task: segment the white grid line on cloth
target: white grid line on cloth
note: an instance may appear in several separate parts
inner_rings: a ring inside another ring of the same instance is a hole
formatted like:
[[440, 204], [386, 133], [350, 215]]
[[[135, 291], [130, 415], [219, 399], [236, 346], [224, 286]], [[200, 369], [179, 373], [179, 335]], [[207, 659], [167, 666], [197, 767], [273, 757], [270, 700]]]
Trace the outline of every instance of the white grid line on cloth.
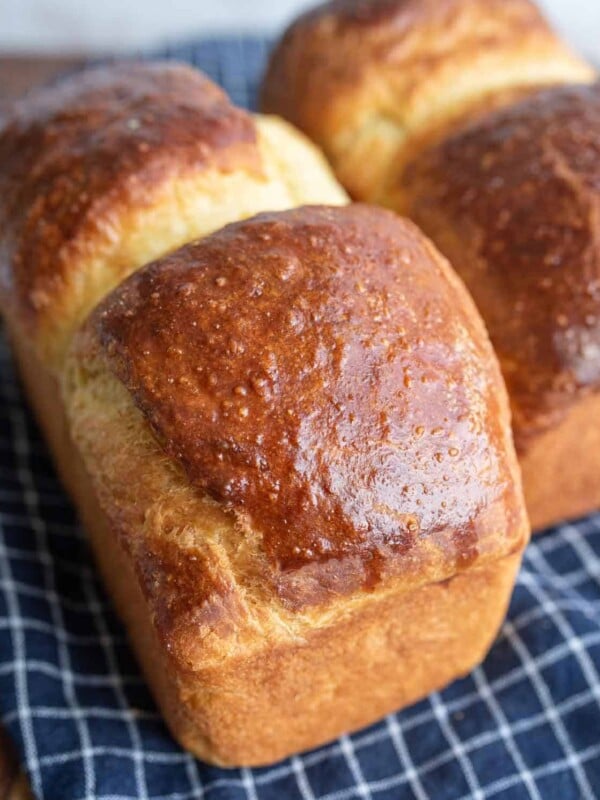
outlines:
[[480, 667], [476, 667], [472, 673], [473, 678], [479, 694], [490, 710], [498, 726], [498, 732], [503, 740], [515, 766], [522, 777], [531, 800], [542, 800], [541, 796], [533, 778], [519, 750], [507, 719], [495, 697], [489, 685], [484, 672]]
[[[189, 758], [188, 754], [181, 750], [173, 752], [164, 752], [158, 751], [144, 751], [143, 759], [151, 763], [169, 763], [182, 764]], [[134, 760], [135, 756], [130, 748], [119, 746], [97, 745], [92, 746], [92, 753], [96, 756], [105, 755]], [[69, 762], [77, 761], [80, 757], [80, 749], [70, 751], [40, 757], [40, 764], [44, 766], [54, 766], [58, 764], [65, 764]], [[244, 784], [241, 778], [240, 783]]]
[[[85, 612], [89, 611], [89, 606], [82, 602], [78, 602], [66, 597], [57, 595], [55, 591], [50, 589], [42, 589], [36, 586], [31, 586], [18, 580], [13, 580], [9, 575], [8, 582], [4, 579], [0, 580], [0, 589], [6, 589], [17, 592], [25, 597], [42, 600], [55, 601], [60, 602], [65, 609], [80, 612]], [[102, 605], [98, 610], [102, 612], [106, 610], [106, 606]]]
[[[14, 451], [17, 462], [17, 474], [23, 487], [23, 498], [30, 517], [31, 528], [34, 534], [38, 551], [45, 552], [48, 548], [44, 519], [39, 512], [39, 502], [33, 477], [29, 467], [29, 452], [26, 422], [23, 410], [16, 405], [9, 412], [11, 417]], [[95, 780], [94, 765], [90, 755], [91, 739], [86, 718], [78, 702], [72, 675], [70, 653], [63, 640], [57, 639], [58, 656], [65, 698], [71, 709], [80, 736], [81, 750], [84, 766], [84, 775], [86, 794], [93, 796], [95, 792]], [[52, 594], [54, 599], [50, 604], [52, 619], [57, 628], [65, 628], [62, 609], [55, 583], [54, 574], [47, 561], [42, 563], [44, 568], [44, 584]], [[7, 385], [14, 391], [14, 384]]]
[[80, 569], [66, 560], [67, 559], [52, 558], [46, 553], [41, 553], [37, 558], [28, 552], [7, 546], [0, 542], [0, 555], [19, 561], [25, 561], [32, 564], [44, 563], [48, 565], [59, 569], [65, 572], [77, 575], [78, 577], [85, 576], [86, 578], [95, 579], [94, 571], [85, 565], [81, 565]]
[[314, 794], [301, 758], [296, 755], [291, 758], [291, 764], [292, 768], [302, 800], [317, 800]]
[[[555, 760], [548, 764], [532, 770], [532, 776], [536, 779], [550, 775], [570, 767], [570, 760], [567, 758]], [[487, 794], [489, 798], [517, 784], [520, 776], [515, 775], [501, 779], [489, 785], [487, 789]], [[586, 748], [579, 755], [579, 759], [581, 763], [596, 757], [600, 754], [600, 744]], [[463, 798], [458, 798], [458, 800], [471, 800], [466, 794]], [[592, 800], [596, 799], [595, 794]]]
[[[36, 472], [36, 484], [47, 484], [46, 489], [48, 491], [57, 491], [57, 478], [53, 475]], [[5, 481], [12, 482], [14, 479], [14, 471], [0, 464], [0, 481]], [[29, 448], [32, 450], [35, 448]]]
[[[134, 709], [129, 706], [125, 709], [115, 709], [100, 707], [86, 706], [86, 713], [89, 717], [111, 720], [126, 721], [130, 715], [134, 718], [155, 721], [163, 719], [158, 711], [154, 712], [143, 709]], [[31, 709], [31, 717], [43, 719], [70, 719], [70, 710], [60, 707], [41, 707], [37, 706]], [[2, 722], [6, 725], [18, 719], [19, 711], [12, 711], [2, 717]]]
[[[48, 527], [52, 534], [60, 534], [70, 538], [80, 540], [83, 534], [80, 526], [76, 523], [70, 524], [63, 522], [59, 523], [55, 521], [48, 521]], [[8, 511], [7, 509], [2, 509], [2, 517], [4, 522], [13, 526], [21, 526], [27, 529], [29, 528], [29, 520], [27, 516]], [[94, 575], [93, 570], [88, 570], [89, 574]], [[45, 556], [48, 554], [42, 554]]]
[[355, 786], [357, 795], [365, 800], [372, 800], [371, 793], [366, 783], [358, 760], [351, 741], [347, 735], [342, 735], [339, 740], [342, 752], [345, 758], [351, 773], [355, 781]]
[[[141, 675], [122, 675], [118, 678], [113, 675], [83, 674], [71, 672], [74, 682], [84, 686], [101, 687], [110, 687], [114, 688], [119, 682], [125, 681], [130, 684], [144, 686], [145, 683]], [[58, 681], [62, 680], [62, 673], [60, 669], [49, 663], [33, 659], [16, 658], [11, 663], [0, 666], [0, 675], [6, 674], [10, 674], [15, 666], [30, 672], [38, 671]]]
[[[18, 663], [12, 662], [7, 665], [10, 669], [9, 673], [14, 675], [15, 692], [19, 710], [19, 720], [24, 742], [26, 758], [33, 791], [38, 795], [41, 791], [41, 776], [31, 718], [29, 711], [30, 707], [28, 699], [27, 674], [25, 663], [25, 641], [23, 628], [17, 624], [11, 625], [10, 620], [20, 620], [20, 612], [17, 592], [11, 591], [6, 591], [6, 598], [9, 615], [9, 626], [14, 650], [18, 655]], [[8, 573], [10, 569], [10, 562], [0, 557], [0, 572]], [[7, 579], [7, 586], [11, 585], [11, 579]]]
[[569, 737], [561, 718], [554, 706], [551, 693], [539, 669], [523, 641], [516, 630], [507, 622], [504, 626], [515, 650], [523, 660], [532, 685], [542, 705], [546, 710], [547, 718], [552, 727], [565, 755], [566, 760], [572, 767], [581, 792], [581, 797], [587, 800], [594, 800], [594, 794], [585, 773], [582, 769], [577, 755], [570, 744]]
[[[525, 574], [524, 581], [530, 580], [536, 585], [542, 582], [549, 582], [554, 588], [559, 587], [564, 590], [576, 590], [583, 584], [587, 583], [590, 579], [595, 580], [600, 576], [600, 571], [595, 564], [591, 564], [590, 569], [584, 568], [569, 572], [561, 575], [555, 572], [533, 576]], [[527, 554], [530, 558], [529, 550]]]
[[67, 630], [57, 629], [48, 623], [43, 621], [29, 618], [30, 619], [19, 619], [12, 623], [8, 620], [0, 620], [0, 630], [6, 629], [16, 626], [25, 631], [32, 631], [51, 636], [67, 644], [80, 645], [97, 645], [99, 642], [108, 644], [109, 641], [114, 644], [125, 644], [127, 640], [125, 636], [121, 635], [117, 635], [113, 637], [109, 634], [93, 635], [83, 635], [73, 633]]
[[395, 716], [391, 715], [386, 718], [386, 724], [397, 754], [400, 765], [405, 771], [407, 779], [414, 793], [417, 800], [427, 800], [428, 796], [420, 779], [419, 774], [411, 757], [405, 741], [402, 729]]
[[[549, 721], [547, 711], [543, 710], [537, 714], [513, 723], [511, 727], [514, 734], [528, 733], [535, 728]], [[498, 741], [501, 735], [495, 731], [487, 731], [471, 738], [464, 744], [467, 755]], [[556, 705], [556, 710], [561, 716], [588, 705], [590, 701], [590, 693], [589, 689]], [[182, 763], [191, 758], [183, 751], [169, 752], [153, 751], [144, 752], [144, 760], [168, 763]], [[44, 767], [79, 760], [80, 750], [40, 757], [40, 762]], [[294, 771], [293, 762], [291, 766], [287, 764], [274, 768], [266, 775], [255, 777], [256, 783], [272, 782]], [[96, 746], [91, 749], [95, 755], [111, 755], [122, 757], [133, 758], [131, 750], [120, 747]], [[436, 767], [455, 756], [448, 749], [434, 759], [422, 763], [416, 768], [419, 773]], [[385, 733], [381, 732], [376, 736], [369, 737], [368, 743], [353, 741], [353, 748], [357, 753], [364, 747], [372, 745], [385, 739]], [[295, 756], [296, 760], [304, 761], [304, 767], [316, 765], [321, 759], [315, 757], [322, 754], [318, 752], [305, 754], [302, 758]], [[326, 749], [332, 754], [341, 751], [341, 745], [337, 742]], [[16, 717], [14, 712], [1, 720], [5, 722]], [[407, 769], [402, 769], [408, 783], [410, 779]]]
[[[48, 454], [45, 445], [40, 441], [35, 441], [33, 440], [30, 442], [32, 455], [35, 455], [42, 458], [47, 458]], [[0, 452], [6, 451], [12, 454], [12, 449], [4, 442], [0, 441]], [[11, 408], [10, 404], [6, 404], [7, 409]], [[53, 485], [56, 486], [56, 481], [53, 481]]]
[[[577, 588], [583, 582], [600, 578], [600, 568], [596, 561], [592, 562], [578, 569], [569, 571], [567, 570], [563, 573], [559, 573], [552, 569], [549, 573], [543, 572], [542, 575], [548, 578], [551, 577], [553, 585], [559, 584], [565, 588]], [[577, 548], [574, 542], [571, 542], [572, 551], [576, 552]], [[545, 556], [548, 554], [543, 549], [539, 548], [540, 552]], [[528, 558], [530, 555], [530, 551], [526, 550]]]
[[456, 757], [462, 769], [466, 782], [470, 789], [473, 800], [484, 800], [484, 796], [482, 787], [478, 779], [472, 764], [466, 756], [464, 745], [456, 734], [450, 722], [447, 709], [440, 697], [438, 692], [434, 692], [429, 697], [429, 701], [432, 706], [439, 724], [450, 746], [451, 750]]
[[[565, 612], [578, 612], [587, 615], [591, 614], [593, 615], [600, 611], [600, 600], [591, 602], [587, 600], [576, 598], [560, 598], [555, 601], [558, 608]], [[544, 607], [538, 606], [534, 607], [514, 617], [511, 621], [514, 627], [518, 630], [523, 630], [529, 627], [532, 623], [543, 621], [547, 616], [547, 611]], [[531, 592], [532, 581], [528, 579], [527, 574], [520, 574], [517, 585], [525, 587]]]
[[[550, 581], [555, 586], [560, 585], [561, 588], [571, 590], [576, 589], [586, 582], [595, 577], [593, 573], [598, 571], [596, 565], [592, 563], [589, 571], [584, 568], [562, 574], [554, 572], [531, 575], [526, 572], [519, 576], [525, 581], [533, 581], [537, 584], [543, 578]], [[530, 559], [530, 555], [531, 544], [526, 553], [526, 557]]]
[[243, 768], [241, 771], [242, 777], [242, 782], [247, 794], [248, 800], [258, 800], [256, 789], [251, 771], [247, 768]]
[[[578, 612], [588, 615], [595, 616], [600, 610], [600, 600], [593, 600], [577, 597], [561, 597], [554, 600], [555, 605], [563, 612]], [[514, 626], [518, 629], [523, 628], [536, 619], [541, 620], [546, 616], [547, 611], [544, 607], [536, 606], [513, 619]], [[519, 585], [526, 586], [530, 592], [533, 588], [538, 586], [543, 582], [533, 580], [531, 576], [525, 573], [519, 576]], [[568, 581], [561, 582], [558, 580], [553, 582], [555, 590], [559, 584], [562, 590], [572, 592], [573, 588]]]
[[[574, 630], [558, 605], [541, 586], [533, 586], [529, 588], [536, 597], [541, 605], [554, 620], [579, 664], [600, 710], [600, 676], [585, 649], [581, 647]], [[530, 555], [532, 559], [543, 561], [543, 556], [533, 549]]]
[[[54, 506], [60, 508], [64, 507], [64, 497], [57, 493], [51, 492], [49, 493], [40, 493], [40, 497], [46, 506]], [[23, 497], [27, 497], [27, 489], [22, 493], [15, 490], [6, 490], [0, 489], [0, 504], [13, 501], [20, 501]]]
[[185, 760], [186, 773], [191, 787], [192, 796], [198, 800], [202, 800], [205, 796], [204, 788], [203, 788], [196, 759], [188, 756]]
[[[110, 673], [114, 675], [116, 679], [114, 689], [118, 702], [124, 710], [128, 705], [124, 689], [124, 683], [121, 677], [117, 659], [114, 650], [114, 644], [110, 636], [103, 614], [95, 610], [100, 607], [100, 599], [95, 595], [94, 584], [89, 581], [84, 581], [83, 584], [91, 609], [96, 628], [102, 638], [103, 647]], [[131, 740], [134, 759], [136, 788], [139, 800], [148, 800], [149, 796], [143, 765], [143, 749], [142, 739], [138, 729], [137, 722], [132, 716], [128, 714], [126, 724]]]

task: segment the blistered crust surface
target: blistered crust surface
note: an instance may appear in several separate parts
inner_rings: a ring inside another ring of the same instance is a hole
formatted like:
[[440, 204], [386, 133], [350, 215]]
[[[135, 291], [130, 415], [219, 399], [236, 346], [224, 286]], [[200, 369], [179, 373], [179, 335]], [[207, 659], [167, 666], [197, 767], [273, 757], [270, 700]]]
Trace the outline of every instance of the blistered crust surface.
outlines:
[[16, 304], [21, 315], [33, 320], [47, 312], [69, 282], [77, 279], [71, 274], [78, 259], [94, 256], [89, 245], [99, 247], [98, 240], [110, 242], [120, 237], [118, 204], [143, 206], [164, 178], [204, 165], [223, 169], [244, 168], [261, 172], [252, 117], [231, 105], [224, 92], [197, 71], [179, 64], [156, 62], [113, 65], [82, 72], [28, 96], [14, 107], [0, 134], [0, 287], [5, 305]]
[[556, 36], [534, 4], [528, 0], [332, 0], [301, 16], [290, 26], [272, 54], [263, 84], [262, 103], [266, 110], [283, 115], [314, 138], [328, 154], [341, 181], [355, 198], [395, 207], [389, 195], [388, 176], [400, 174], [408, 158], [449, 129], [479, 105], [509, 101], [512, 92], [559, 83], [593, 80], [594, 70], [570, 52]]
[[268, 562], [269, 577], [280, 596], [292, 604], [312, 601], [310, 588], [341, 593], [376, 584], [388, 574], [452, 574], [484, 556], [504, 554], [521, 545], [525, 527], [519, 482], [510, 441], [505, 395], [491, 348], [470, 300], [445, 263], [415, 227], [389, 213], [362, 205], [339, 209], [313, 207], [254, 217], [185, 247], [133, 275], [97, 309], [87, 327], [101, 343], [111, 368], [129, 389], [166, 453], [182, 465], [191, 482], [236, 515], [239, 537], [252, 541]]
[[558, 88], [544, 91], [504, 111], [494, 113], [422, 156], [409, 170], [401, 190], [408, 195], [411, 215], [448, 255], [470, 289], [482, 313], [501, 362], [511, 398], [518, 444], [525, 449], [531, 436], [556, 424], [581, 395], [600, 389], [600, 86]]
[[[551, 64], [553, 58], [566, 74], [579, 72], [583, 81], [590, 78], [592, 70], [570, 54], [554, 34], [540, 12], [529, 0], [407, 0], [331, 0], [301, 16], [292, 23], [273, 52], [263, 86], [263, 104], [266, 109], [283, 115], [328, 147], [334, 144], [331, 138], [344, 126], [361, 124], [368, 112], [373, 115], [372, 122], [410, 123], [411, 112], [417, 109], [419, 96], [435, 81], [453, 96], [452, 82], [463, 84], [466, 79], [482, 92], [494, 88], [495, 71], [510, 73], [511, 60], [521, 65], [521, 73], [510, 77], [515, 86], [532, 82], [529, 70], [539, 71], [535, 61], [543, 57]], [[472, 63], [483, 56], [490, 59], [491, 75], [473, 72]], [[432, 95], [432, 105], [445, 104], [446, 98]]]
[[[442, 59], [451, 59], [453, 49], [480, 47], [483, 38], [489, 47], [517, 47], [515, 40], [510, 46], [506, 40], [509, 30], [515, 38], [530, 33], [550, 35], [548, 27], [538, 10], [527, 0], [435, 0], [330, 0], [301, 16], [289, 27], [273, 54], [263, 89], [265, 108], [278, 112], [314, 134], [319, 128], [326, 127], [327, 107], [319, 108], [319, 100], [338, 91], [357, 94], [360, 81], [376, 67], [386, 72], [391, 68], [404, 66], [416, 78], [426, 78], [426, 69], [437, 68]], [[387, 90], [377, 85], [375, 74], [373, 103], [384, 105]], [[430, 39], [433, 30], [440, 36], [437, 42]], [[419, 81], [412, 81], [413, 90], [419, 91]], [[411, 100], [407, 91], [405, 101]], [[476, 22], [483, 26], [478, 31]]]

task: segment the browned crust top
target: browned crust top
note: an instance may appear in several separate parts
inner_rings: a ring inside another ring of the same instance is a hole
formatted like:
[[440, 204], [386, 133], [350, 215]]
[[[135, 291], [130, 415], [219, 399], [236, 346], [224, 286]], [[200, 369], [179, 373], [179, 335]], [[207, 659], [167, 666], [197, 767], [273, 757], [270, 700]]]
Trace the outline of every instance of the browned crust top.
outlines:
[[5, 305], [14, 304], [29, 321], [44, 313], [72, 276], [78, 258], [89, 254], [89, 238], [111, 239], [119, 235], [119, 220], [114, 211], [121, 205], [145, 205], [154, 189], [170, 174], [203, 164], [225, 169], [241, 165], [259, 170], [255, 131], [250, 115], [232, 106], [225, 94], [202, 74], [186, 66], [173, 63], [131, 62], [91, 69], [69, 77], [48, 88], [39, 89], [15, 105], [0, 133], [0, 290]]
[[[371, 103], [383, 113], [393, 115], [393, 103], [410, 103], [412, 93], [418, 93], [420, 85], [433, 68], [452, 58], [453, 51], [466, 52], [484, 49], [516, 49], [528, 38], [549, 38], [554, 36], [543, 16], [530, 0], [382, 0], [330, 0], [305, 13], [291, 24], [273, 51], [263, 84], [262, 105], [265, 110], [280, 114], [305, 130], [325, 147], [331, 146], [330, 137], [347, 123], [347, 112], [340, 117], [335, 109], [337, 102], [354, 93], [368, 71], [372, 72]], [[382, 83], [376, 71], [394, 68], [415, 76], [404, 97], [394, 97], [393, 88]]]
[[482, 313], [501, 362], [513, 405], [516, 432], [521, 448], [530, 436], [557, 423], [581, 394], [600, 389], [600, 85], [557, 88], [542, 91], [512, 107], [491, 114], [419, 158], [409, 170], [402, 188], [407, 191], [412, 216], [448, 255], [470, 289]]
[[357, 29], [362, 33], [366, 30], [381, 29], [382, 34], [399, 35], [424, 21], [434, 21], [443, 20], [447, 13], [460, 11], [477, 6], [492, 17], [495, 9], [504, 11], [511, 6], [519, 11], [519, 15], [533, 23], [545, 22], [537, 6], [529, 0], [485, 0], [484, 4], [479, 0], [328, 0], [302, 14], [290, 27], [317, 23], [326, 18], [337, 32], [345, 32]]
[[229, 226], [158, 261], [130, 277], [96, 311], [88, 324], [103, 345], [110, 366], [131, 392], [167, 453], [182, 464], [191, 482], [236, 514], [240, 536], [256, 537], [267, 562], [270, 579], [282, 599], [295, 606], [377, 583], [389, 573], [418, 575], [432, 569], [445, 574], [465, 568], [480, 556], [503, 553], [519, 544], [524, 531], [523, 507], [512, 449], [504, 390], [491, 347], [470, 300], [443, 260], [412, 224], [375, 207], [354, 206], [341, 209], [311, 207], [260, 216]]

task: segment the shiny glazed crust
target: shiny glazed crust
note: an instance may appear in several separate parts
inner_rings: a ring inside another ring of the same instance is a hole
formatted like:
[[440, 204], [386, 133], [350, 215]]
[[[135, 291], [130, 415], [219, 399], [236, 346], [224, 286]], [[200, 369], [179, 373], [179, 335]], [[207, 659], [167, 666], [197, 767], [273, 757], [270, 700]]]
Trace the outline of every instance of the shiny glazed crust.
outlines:
[[[598, 74], [567, 51], [529, 0], [374, 0], [333, 0], [294, 22], [274, 52], [264, 85], [264, 108], [277, 109], [302, 127], [324, 147], [343, 183], [359, 198], [370, 198], [414, 219], [442, 250], [468, 285], [485, 320], [507, 381], [528, 509], [535, 529], [599, 507], [600, 495], [596, 457], [587, 443], [596, 439], [593, 418], [584, 417], [584, 409], [594, 409], [600, 368], [596, 289], [597, 269], [598, 89], [590, 86]], [[566, 85], [565, 89], [545, 89], [546, 84]]]
[[[165, 718], [181, 743], [206, 760], [227, 766], [265, 764], [362, 726], [465, 673], [484, 656], [502, 620], [528, 533], [502, 381], [481, 321], [463, 288], [434, 248], [410, 224], [371, 209], [309, 209], [241, 223], [162, 259], [125, 283], [94, 312], [63, 363], [72, 332], [89, 309], [118, 282], [149, 259], [260, 207], [283, 207], [311, 199], [342, 203], [345, 198], [314, 151], [276, 119], [253, 119], [231, 107], [218, 89], [187, 68], [132, 65], [91, 72], [23, 102], [0, 138], [3, 187], [0, 296], [27, 390], [93, 543], [98, 562]], [[267, 372], [243, 383], [255, 365]], [[90, 185], [80, 193], [84, 172]]]
[[[73, 434], [91, 480], [80, 503], [92, 526], [101, 563], [118, 552], [126, 565], [107, 577], [113, 587], [128, 574], [127, 585], [113, 590], [156, 694], [175, 733], [183, 744], [207, 760], [227, 765], [268, 763], [367, 723], [466, 672], [484, 656], [505, 611], [528, 528], [510, 436], [506, 400], [491, 348], [469, 298], [450, 270], [415, 228], [386, 212], [361, 207], [336, 210], [315, 208], [258, 217], [229, 227], [138, 272], [100, 306], [76, 339], [67, 363], [64, 391]], [[345, 308], [347, 293], [376, 300], [386, 290], [396, 321], [354, 307], [351, 326], [337, 318], [341, 362], [351, 363], [352, 348], [369, 359], [377, 329], [391, 341], [378, 343], [372, 364], [382, 385], [397, 379], [398, 399], [381, 431], [379, 398], [354, 370], [357, 462], [348, 457], [330, 490], [338, 509], [318, 496], [322, 482], [336, 464], [334, 436], [345, 428], [334, 417], [340, 411], [344, 373], [326, 363], [307, 363], [307, 370], [332, 381], [317, 397], [328, 419], [304, 407], [303, 430], [322, 434], [323, 448], [290, 425], [286, 444], [279, 412], [295, 406], [307, 387], [295, 369], [295, 355], [327, 350], [331, 311]], [[235, 342], [238, 317], [254, 325], [253, 353], [270, 352], [279, 374], [268, 402], [272, 428], [283, 452], [274, 457], [264, 424], [265, 446], [247, 446], [248, 424], [260, 411], [262, 400], [234, 392], [250, 412], [240, 416], [236, 398], [221, 426], [229, 455], [221, 462], [222, 443], [210, 438], [213, 400], [253, 364], [254, 355], [221, 351], [220, 328]], [[386, 436], [411, 424], [410, 389], [397, 365], [413, 367], [425, 430], [405, 440], [407, 456], [385, 449]], [[278, 307], [294, 314], [309, 296], [313, 323], [305, 334], [295, 325], [295, 350], [289, 350], [287, 326], [276, 317], [270, 321], [281, 343], [274, 343], [256, 322]], [[391, 508], [370, 519], [370, 529], [359, 526], [372, 500], [396, 503], [398, 551], [384, 541]], [[452, 470], [470, 469], [471, 477], [444, 489], [435, 454], [454, 447]], [[423, 474], [426, 494], [402, 493], [414, 476], [418, 447], [432, 459]], [[297, 520], [279, 517], [296, 490], [305, 488], [309, 503], [296, 505]], [[264, 301], [256, 317], [248, 291], [251, 283], [261, 282]], [[320, 279], [310, 295], [311, 248], [320, 255]], [[275, 501], [262, 495], [255, 469], [268, 474], [267, 487], [279, 486]], [[305, 547], [309, 524], [320, 531], [321, 552]], [[289, 562], [290, 530], [304, 548], [297, 563]], [[400, 273], [405, 309], [399, 316], [399, 300], [389, 274]], [[421, 383], [419, 347], [432, 364], [427, 382]], [[455, 411], [466, 424], [452, 435], [443, 429]], [[406, 517], [436, 521], [417, 532], [406, 526]], [[215, 315], [210, 309], [218, 293], [232, 292]], [[443, 396], [436, 393], [436, 364], [444, 377]], [[173, 348], [167, 360], [162, 350], [165, 331]], [[451, 386], [470, 382], [466, 396]], [[460, 350], [460, 360], [448, 356], [452, 344]], [[381, 349], [393, 351], [389, 362], [379, 358]], [[370, 496], [362, 497], [364, 481], [371, 481]], [[428, 316], [418, 298], [429, 296]], [[263, 246], [269, 235], [271, 263]], [[226, 474], [237, 490], [227, 488]]]
[[325, 150], [342, 182], [355, 198], [391, 204], [387, 180], [398, 176], [408, 160], [432, 139], [439, 138], [477, 105], [503, 104], [528, 87], [593, 80], [595, 71], [568, 51], [530, 0], [333, 0], [317, 7], [294, 22], [275, 49], [263, 83], [262, 108], [282, 115], [307, 133]]
[[582, 397], [600, 390], [600, 255], [597, 220], [600, 209], [600, 86], [549, 88], [512, 107], [490, 115], [426, 153], [410, 167], [401, 186], [411, 214], [451, 260], [469, 288], [486, 322], [504, 373], [513, 409], [513, 424], [518, 448], [525, 453], [532, 437], [559, 424], [567, 413]]
[[470, 290], [486, 322], [507, 383], [513, 411], [513, 427], [518, 448], [532, 523], [535, 528], [593, 510], [600, 502], [600, 483], [593, 445], [598, 391], [600, 387], [600, 251], [597, 219], [600, 212], [600, 86], [548, 88], [507, 109], [489, 115], [426, 152], [409, 167], [398, 187], [410, 215], [448, 256]]
[[0, 302], [3, 310], [36, 344], [42, 355], [58, 368], [72, 331], [102, 296], [133, 270], [178, 245], [259, 210], [286, 208], [305, 202], [344, 202], [344, 196], [317, 151], [286, 124], [276, 119], [255, 117], [231, 105], [224, 92], [198, 72], [180, 64], [151, 62], [119, 64], [78, 73], [49, 88], [40, 89], [16, 104], [0, 132]]
[[[200, 670], [188, 669], [156, 628], [154, 615], [140, 586], [139, 573], [130, 554], [125, 551], [110, 518], [99, 506], [96, 487], [71, 440], [56, 379], [41, 362], [25, 339], [12, 337], [27, 392], [53, 454], [60, 475], [76, 503], [105, 582], [127, 630], [141, 666], [170, 729], [181, 744], [202, 759], [225, 766], [269, 764], [289, 754], [315, 746], [340, 734], [369, 724], [390, 711], [409, 704], [468, 671], [484, 657], [503, 618], [520, 562], [520, 552], [452, 579], [397, 596], [373, 595], [320, 616], [299, 635], [282, 627], [261, 639], [258, 630], [252, 647], [235, 658], [224, 657]], [[150, 450], [141, 453], [143, 458], [160, 458], [153, 443]], [[147, 440], [147, 431], [141, 430], [142, 440]], [[144, 476], [145, 462], [138, 467]], [[148, 497], [142, 487], [141, 499]]]
[[[371, 594], [306, 620], [302, 635], [279, 625], [268, 631], [256, 631], [253, 640], [233, 658], [224, 649], [219, 660], [191, 669], [169, 647], [157, 628], [152, 610], [141, 588], [136, 564], [119, 539], [110, 516], [98, 505], [97, 482], [90, 478], [78, 452], [66, 434], [67, 424], [55, 379], [41, 363], [34, 350], [21, 340], [18, 350], [19, 362], [27, 390], [52, 451], [61, 476], [76, 502], [106, 584], [129, 635], [142, 668], [169, 727], [181, 745], [208, 762], [226, 766], [269, 764], [289, 754], [318, 745], [344, 732], [365, 726], [391, 711], [411, 703], [466, 672], [483, 659], [504, 616], [520, 561], [520, 552], [443, 582], [400, 594]], [[151, 473], [162, 458], [154, 443], [141, 457], [150, 459]], [[146, 500], [146, 488], [141, 480], [140, 501]], [[126, 430], [114, 429], [115, 435], [130, 435]], [[148, 436], [141, 425], [142, 441]], [[146, 462], [138, 467], [142, 477]]]
[[[98, 306], [76, 341], [73, 378], [80, 402], [89, 397], [98, 363], [124, 383], [167, 455], [182, 466], [188, 481], [227, 512], [234, 527], [228, 561], [236, 563], [243, 542], [243, 570], [269, 601], [275, 596], [291, 609], [317, 604], [397, 578], [411, 585], [444, 579], [476, 562], [506, 554], [520, 545], [524, 518], [509, 433], [506, 397], [486, 333], [467, 295], [446, 264], [413, 225], [384, 210], [356, 205], [343, 208], [310, 207], [264, 215], [231, 225], [138, 271]], [[151, 573], [174, 569], [178, 554], [161, 546], [148, 568]], [[215, 580], [205, 590], [231, 601], [231, 581]], [[190, 591], [199, 582], [195, 570], [189, 576]], [[177, 566], [179, 590], [185, 573]], [[170, 612], [180, 615], [173, 597]]]

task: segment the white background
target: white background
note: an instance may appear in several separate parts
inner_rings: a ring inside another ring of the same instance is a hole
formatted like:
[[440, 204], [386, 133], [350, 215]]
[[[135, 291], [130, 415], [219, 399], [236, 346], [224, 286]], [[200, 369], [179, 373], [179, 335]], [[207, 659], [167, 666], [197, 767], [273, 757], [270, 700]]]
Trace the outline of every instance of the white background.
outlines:
[[[313, 4], [303, 0], [0, 0], [0, 49], [3, 53], [40, 51], [65, 53], [81, 51], [99, 52], [151, 46], [162, 42], [197, 36], [213, 31], [276, 31], [300, 9]], [[600, 0], [538, 0], [573, 44], [589, 56], [600, 59]]]

